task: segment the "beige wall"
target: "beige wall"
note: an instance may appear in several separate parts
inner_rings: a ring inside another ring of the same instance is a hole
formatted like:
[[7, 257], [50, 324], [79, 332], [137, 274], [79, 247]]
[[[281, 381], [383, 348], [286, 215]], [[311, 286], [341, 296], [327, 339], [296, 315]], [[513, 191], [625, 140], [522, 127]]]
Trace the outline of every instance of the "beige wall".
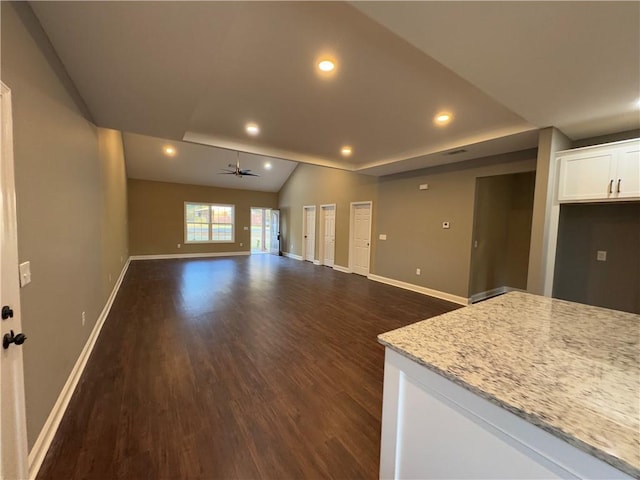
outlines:
[[[412, 172], [378, 178], [322, 167], [300, 164], [280, 191], [280, 207], [282, 214], [283, 251], [301, 255], [302, 229], [302, 209], [304, 205], [337, 204], [336, 241], [336, 265], [348, 266], [349, 246], [349, 202], [373, 200], [373, 209], [371, 273], [456, 295], [468, 297], [476, 177], [530, 171], [535, 169], [536, 150], [530, 150]], [[448, 231], [441, 228], [442, 221], [450, 221], [451, 227]], [[417, 185], [428, 182], [429, 189], [421, 192]], [[387, 234], [387, 240], [378, 240], [379, 234]], [[416, 275], [416, 268], [421, 268], [421, 276]]]
[[[126, 223], [123, 207], [125, 186], [122, 148], [117, 134], [97, 129], [86, 117], [86, 109], [49, 45], [27, 3], [18, 4], [2, 2], [2, 80], [12, 90], [19, 261], [31, 261], [32, 283], [21, 289], [22, 323], [28, 340], [22, 348], [24, 356], [28, 447], [33, 446], [103, 307], [120, 270], [115, 260], [126, 254], [122, 249], [126, 242], [125, 229], [116, 225]], [[87, 319], [85, 327], [80, 323], [83, 310]]]
[[[387, 241], [378, 241], [375, 274], [467, 298], [469, 293], [470, 269], [476, 177], [531, 171], [535, 168], [535, 150], [530, 150], [437, 167], [420, 171], [380, 178], [379, 193], [378, 228], [375, 235], [382, 233], [387, 235]], [[429, 185], [428, 190], [419, 191], [418, 186], [424, 183]], [[442, 229], [443, 221], [450, 221], [450, 229]], [[416, 275], [416, 268], [421, 268], [421, 276]]]
[[[250, 207], [278, 208], [278, 193], [262, 192], [140, 180], [129, 179], [128, 184], [129, 251], [131, 255], [146, 255], [230, 252], [250, 251], [250, 229], [244, 230], [244, 227], [250, 227]], [[184, 244], [184, 202], [222, 203], [235, 205], [235, 243]], [[176, 247], [181, 243], [181, 248]]]
[[[377, 189], [377, 178], [336, 169], [304, 164], [299, 164], [280, 191], [279, 206], [281, 213], [282, 251], [298, 255], [302, 255], [302, 231], [303, 205], [316, 205], [316, 259], [318, 259], [319, 243], [319, 232], [318, 223], [320, 215], [320, 204], [336, 204], [336, 241], [335, 264], [347, 268], [349, 257], [349, 221], [350, 203], [360, 201], [372, 201], [372, 236], [376, 229]], [[375, 238], [372, 238], [372, 262], [371, 269], [373, 272], [376, 246]]]

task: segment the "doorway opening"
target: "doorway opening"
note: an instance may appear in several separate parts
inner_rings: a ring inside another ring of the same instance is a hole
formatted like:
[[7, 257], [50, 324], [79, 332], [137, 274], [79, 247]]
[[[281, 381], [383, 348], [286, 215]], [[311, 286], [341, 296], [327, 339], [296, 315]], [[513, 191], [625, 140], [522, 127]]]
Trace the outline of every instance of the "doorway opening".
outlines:
[[271, 209], [265, 208], [251, 208], [251, 253], [254, 254], [270, 253], [271, 247]]
[[269, 253], [275, 255], [281, 255], [280, 242], [280, 211], [275, 209], [255, 207], [251, 209], [251, 238], [250, 242], [252, 254], [258, 254]]
[[526, 290], [535, 182], [535, 172], [518, 173], [476, 178], [475, 208], [471, 254], [469, 294], [472, 303], [504, 293], [512, 289]]

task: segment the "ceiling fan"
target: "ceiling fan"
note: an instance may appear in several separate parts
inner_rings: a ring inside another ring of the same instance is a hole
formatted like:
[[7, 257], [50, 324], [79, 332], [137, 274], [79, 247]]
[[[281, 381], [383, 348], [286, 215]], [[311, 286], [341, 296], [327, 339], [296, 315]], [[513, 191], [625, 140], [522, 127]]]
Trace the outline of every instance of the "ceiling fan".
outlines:
[[237, 152], [237, 160], [235, 165], [229, 163], [228, 167], [234, 170], [220, 169], [225, 171], [218, 173], [220, 174], [232, 174], [236, 176], [241, 178], [244, 176], [260, 176], [260, 175], [252, 173], [250, 169], [241, 169], [239, 162], [239, 152]]

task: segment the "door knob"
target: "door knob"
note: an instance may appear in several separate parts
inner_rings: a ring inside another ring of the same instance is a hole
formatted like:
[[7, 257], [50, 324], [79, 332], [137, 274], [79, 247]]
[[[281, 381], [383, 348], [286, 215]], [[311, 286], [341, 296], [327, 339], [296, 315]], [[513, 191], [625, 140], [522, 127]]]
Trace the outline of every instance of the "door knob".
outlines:
[[9, 334], [5, 334], [3, 338], [3, 348], [6, 349], [13, 343], [17, 345], [22, 345], [26, 341], [27, 337], [22, 333], [15, 335], [12, 329]]
[[4, 321], [5, 320], [9, 318], [13, 318], [14, 314], [14, 313], [10, 306], [6, 305], [2, 307], [1, 313], [1, 317]]

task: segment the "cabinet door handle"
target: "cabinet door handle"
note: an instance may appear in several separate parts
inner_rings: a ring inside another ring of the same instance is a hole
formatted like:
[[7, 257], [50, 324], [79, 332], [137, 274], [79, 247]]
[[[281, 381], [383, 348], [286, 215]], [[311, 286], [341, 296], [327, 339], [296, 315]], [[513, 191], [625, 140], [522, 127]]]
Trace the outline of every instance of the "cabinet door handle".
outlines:
[[618, 179], [617, 184], [617, 193], [620, 193], [621, 191], [621, 179]]
[[608, 191], [610, 195], [611, 194], [613, 193], [612, 189], [613, 183], [613, 179], [611, 179], [609, 183], [609, 187]]

